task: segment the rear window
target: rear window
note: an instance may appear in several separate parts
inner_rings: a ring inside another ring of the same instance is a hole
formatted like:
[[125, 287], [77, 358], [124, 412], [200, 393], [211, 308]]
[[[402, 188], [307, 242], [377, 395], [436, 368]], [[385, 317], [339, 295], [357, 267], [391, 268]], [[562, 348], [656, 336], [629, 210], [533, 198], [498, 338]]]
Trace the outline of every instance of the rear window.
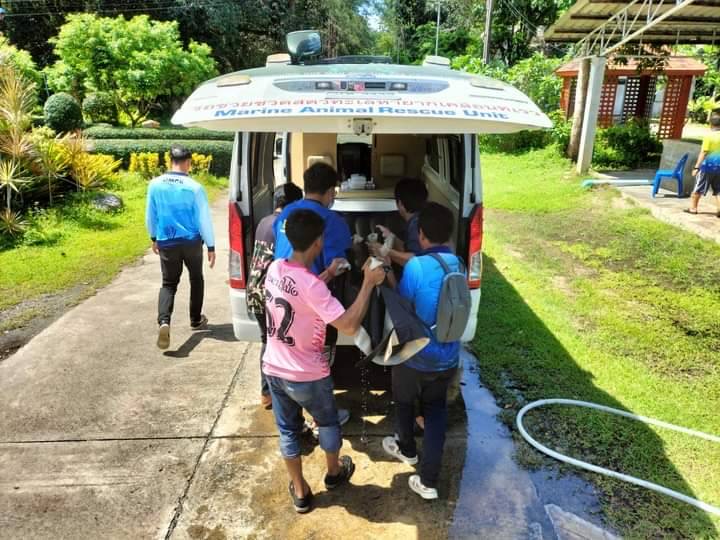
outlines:
[[463, 193], [464, 167], [464, 160], [463, 141], [461, 136], [457, 135], [448, 136], [449, 169], [449, 179], [450, 183], [458, 193]]

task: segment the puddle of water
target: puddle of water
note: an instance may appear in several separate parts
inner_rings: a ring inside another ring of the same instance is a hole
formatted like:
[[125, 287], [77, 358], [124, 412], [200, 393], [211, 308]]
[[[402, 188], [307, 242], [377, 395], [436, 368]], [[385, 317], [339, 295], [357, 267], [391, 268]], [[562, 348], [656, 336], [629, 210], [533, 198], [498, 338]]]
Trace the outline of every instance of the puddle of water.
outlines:
[[500, 410], [491, 394], [481, 383], [476, 360], [469, 352], [463, 351], [461, 360], [463, 367], [461, 386], [466, 408], [468, 428], [467, 451], [454, 518], [449, 533], [449, 538], [538, 538], [553, 539], [557, 537], [544, 506], [554, 504], [591, 523], [602, 526], [600, 503], [594, 487], [579, 476], [568, 474], [560, 475], [556, 468], [545, 468], [535, 471], [528, 471], [519, 466], [514, 459], [515, 446], [508, 428], [496, 418]]

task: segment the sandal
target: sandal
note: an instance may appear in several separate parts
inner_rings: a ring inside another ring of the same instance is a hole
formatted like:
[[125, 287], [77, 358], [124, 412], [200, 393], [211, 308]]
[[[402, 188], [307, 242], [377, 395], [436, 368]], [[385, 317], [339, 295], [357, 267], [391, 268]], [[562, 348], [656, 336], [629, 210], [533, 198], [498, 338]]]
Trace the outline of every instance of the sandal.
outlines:
[[311, 490], [309, 486], [307, 486], [307, 491], [303, 497], [298, 497], [295, 493], [294, 486], [292, 481], [290, 481], [288, 489], [292, 499], [295, 510], [298, 513], [305, 513], [309, 512], [312, 508], [312, 503], [313, 495]]
[[693, 215], [697, 215], [698, 213], [698, 211], [696, 210], [693, 211], [692, 209], [684, 209], [683, 212]]

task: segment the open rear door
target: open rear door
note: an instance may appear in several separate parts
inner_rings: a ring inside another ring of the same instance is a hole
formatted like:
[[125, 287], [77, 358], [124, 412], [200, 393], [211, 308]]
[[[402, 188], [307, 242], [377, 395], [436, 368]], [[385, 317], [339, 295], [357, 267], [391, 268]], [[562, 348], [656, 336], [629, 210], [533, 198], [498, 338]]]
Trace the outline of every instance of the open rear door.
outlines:
[[173, 117], [173, 123], [225, 131], [263, 132], [348, 133], [364, 134], [375, 133], [508, 133], [526, 129], [551, 128], [552, 123], [527, 96], [510, 85], [485, 77], [439, 68], [374, 64], [366, 65], [274, 66], [226, 75], [205, 83], [194, 92]]

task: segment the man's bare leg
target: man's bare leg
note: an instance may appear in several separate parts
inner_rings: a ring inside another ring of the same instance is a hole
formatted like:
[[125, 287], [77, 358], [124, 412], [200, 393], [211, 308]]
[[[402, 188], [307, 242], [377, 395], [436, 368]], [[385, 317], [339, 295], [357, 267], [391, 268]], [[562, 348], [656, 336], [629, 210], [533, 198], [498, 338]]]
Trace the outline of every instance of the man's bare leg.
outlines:
[[303, 476], [301, 456], [296, 458], [284, 458], [284, 460], [287, 470], [292, 481], [295, 493], [298, 498], [303, 498], [306, 493], [305, 486], [306, 482]]
[[335, 476], [340, 473], [339, 452], [325, 452], [328, 474], [330, 476]]
[[700, 193], [692, 193], [691, 195], [690, 206], [690, 210], [691, 212], [696, 213], [698, 208], [699, 202], [701, 196]]

